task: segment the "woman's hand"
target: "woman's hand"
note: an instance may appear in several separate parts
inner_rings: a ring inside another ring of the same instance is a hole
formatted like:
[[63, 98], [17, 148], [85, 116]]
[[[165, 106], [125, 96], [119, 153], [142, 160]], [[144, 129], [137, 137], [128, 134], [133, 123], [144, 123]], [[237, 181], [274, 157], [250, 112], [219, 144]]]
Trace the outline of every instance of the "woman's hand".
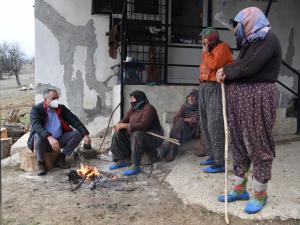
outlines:
[[127, 129], [129, 125], [127, 124], [129, 123], [118, 123], [114, 125], [113, 128], [116, 132], [117, 131], [124, 129]]
[[224, 82], [224, 81], [226, 77], [226, 75], [224, 73], [223, 68], [222, 68], [218, 69], [218, 70], [216, 74], [217, 82], [221, 82], [220, 83]]

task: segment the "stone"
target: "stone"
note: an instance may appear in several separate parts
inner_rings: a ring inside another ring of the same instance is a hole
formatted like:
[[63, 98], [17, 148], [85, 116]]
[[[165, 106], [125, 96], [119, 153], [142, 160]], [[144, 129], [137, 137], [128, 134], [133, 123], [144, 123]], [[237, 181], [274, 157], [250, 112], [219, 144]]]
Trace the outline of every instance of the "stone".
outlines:
[[9, 156], [10, 156], [10, 150], [12, 143], [12, 138], [1, 138], [1, 159], [5, 158]]
[[27, 146], [27, 141], [29, 137], [30, 133], [31, 132], [28, 132], [26, 133], [17, 140], [11, 147], [11, 155], [18, 153], [24, 150], [29, 150]]
[[20, 160], [21, 162], [20, 155], [21, 154], [17, 153], [13, 155], [10, 155], [12, 156], [6, 158], [2, 160], [1, 161], [1, 165], [2, 169], [4, 167], [16, 167], [20, 165]]

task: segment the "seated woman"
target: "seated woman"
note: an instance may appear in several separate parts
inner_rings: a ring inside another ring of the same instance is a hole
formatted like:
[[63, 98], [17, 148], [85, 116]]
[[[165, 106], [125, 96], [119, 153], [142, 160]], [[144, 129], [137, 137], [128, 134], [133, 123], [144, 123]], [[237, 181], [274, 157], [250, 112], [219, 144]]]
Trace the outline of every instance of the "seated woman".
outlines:
[[122, 173], [127, 176], [138, 174], [142, 171], [140, 167], [142, 157], [145, 152], [152, 154], [157, 154], [155, 148], [159, 147], [162, 143], [162, 140], [146, 133], [148, 131], [161, 135], [163, 135], [163, 133], [157, 113], [156, 109], [150, 104], [144, 92], [137, 90], [130, 94], [130, 103], [132, 107], [130, 109], [122, 120], [113, 126], [115, 132], [112, 139], [111, 150], [113, 154], [113, 158], [114, 164], [110, 166], [110, 170], [112, 170], [128, 166], [131, 160], [132, 165]]
[[[170, 138], [174, 138], [179, 140], [180, 144], [182, 144], [191, 139], [195, 137], [199, 136], [199, 119], [198, 96], [198, 91], [195, 89], [193, 89], [186, 98], [185, 103], [181, 107], [175, 116], [173, 120], [172, 128], [170, 134]], [[178, 153], [178, 145], [171, 143], [169, 143], [169, 150], [165, 160], [172, 161]]]

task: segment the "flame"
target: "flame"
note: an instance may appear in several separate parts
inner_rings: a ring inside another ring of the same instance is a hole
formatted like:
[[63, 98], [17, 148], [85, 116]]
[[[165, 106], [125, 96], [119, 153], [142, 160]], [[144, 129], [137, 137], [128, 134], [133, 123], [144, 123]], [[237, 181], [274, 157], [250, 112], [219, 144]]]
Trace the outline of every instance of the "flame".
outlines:
[[89, 180], [93, 179], [93, 177], [97, 176], [101, 175], [100, 174], [99, 170], [95, 167], [89, 166], [90, 165], [85, 165], [81, 163], [80, 165], [80, 169], [77, 170], [77, 173], [81, 176], [85, 178], [87, 179], [85, 180]]

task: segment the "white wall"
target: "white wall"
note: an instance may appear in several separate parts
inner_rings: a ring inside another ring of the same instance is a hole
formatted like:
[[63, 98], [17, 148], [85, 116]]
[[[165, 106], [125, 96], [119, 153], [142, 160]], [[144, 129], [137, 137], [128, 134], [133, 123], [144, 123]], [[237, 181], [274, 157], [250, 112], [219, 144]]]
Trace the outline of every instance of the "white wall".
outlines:
[[112, 103], [112, 86], [116, 83], [107, 81], [112, 74], [110, 67], [120, 61], [109, 58], [108, 53], [108, 38], [105, 33], [109, 31], [109, 16], [105, 15], [95, 15], [91, 16], [91, 0], [36, 0], [35, 5], [35, 38], [36, 51], [35, 55], [36, 59], [36, 78], [37, 88], [36, 103], [42, 100], [42, 90], [48, 87], [54, 87], [58, 89], [61, 95], [60, 102], [67, 105], [85, 124], [93, 135], [99, 133], [106, 125], [106, 121], [111, 111]]

